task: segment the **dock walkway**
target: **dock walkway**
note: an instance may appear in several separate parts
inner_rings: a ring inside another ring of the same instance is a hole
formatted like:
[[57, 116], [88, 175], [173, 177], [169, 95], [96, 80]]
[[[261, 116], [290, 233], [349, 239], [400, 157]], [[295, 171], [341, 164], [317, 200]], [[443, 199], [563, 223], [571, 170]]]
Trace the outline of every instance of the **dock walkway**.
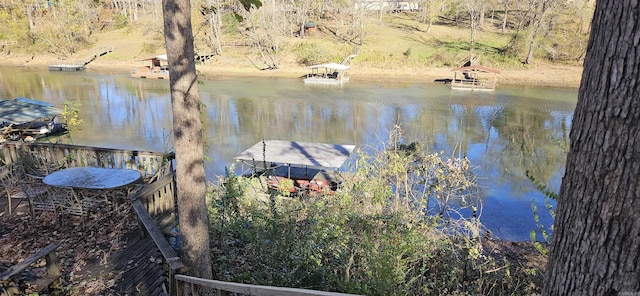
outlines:
[[99, 57], [103, 56], [109, 53], [113, 52], [114, 48], [112, 47], [104, 47], [97, 50], [91, 55], [82, 61], [77, 62], [73, 64], [54, 64], [48, 66], [49, 71], [61, 71], [66, 72], [81, 71], [85, 70], [87, 65], [95, 60]]

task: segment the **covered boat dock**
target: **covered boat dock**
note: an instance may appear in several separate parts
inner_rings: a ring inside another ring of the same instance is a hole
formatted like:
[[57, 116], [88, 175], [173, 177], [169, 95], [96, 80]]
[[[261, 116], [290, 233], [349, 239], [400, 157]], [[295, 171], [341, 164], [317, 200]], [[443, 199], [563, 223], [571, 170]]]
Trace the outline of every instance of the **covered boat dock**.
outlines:
[[497, 76], [501, 73], [499, 70], [485, 66], [474, 65], [451, 69], [454, 73], [454, 78], [451, 82], [451, 89], [464, 90], [481, 90], [494, 91], [497, 83]]
[[136, 78], [164, 79], [169, 80], [169, 71], [167, 55], [163, 54], [139, 60], [150, 63], [150, 66], [144, 66], [136, 68], [130, 70], [131, 77]]
[[323, 64], [314, 65], [306, 67], [306, 68], [311, 70], [311, 72], [305, 76], [304, 83], [309, 84], [324, 84], [337, 85], [349, 81], [349, 76], [348, 71], [351, 67], [343, 64], [331, 63]]
[[340, 182], [337, 173], [355, 149], [355, 145], [348, 145], [302, 142], [274, 140], [265, 140], [257, 143], [233, 158], [242, 163], [242, 172], [246, 173], [245, 166], [250, 166], [251, 175], [268, 175], [279, 181], [283, 178], [292, 179], [297, 187], [307, 190], [321, 191], [325, 189], [335, 190], [336, 185]]

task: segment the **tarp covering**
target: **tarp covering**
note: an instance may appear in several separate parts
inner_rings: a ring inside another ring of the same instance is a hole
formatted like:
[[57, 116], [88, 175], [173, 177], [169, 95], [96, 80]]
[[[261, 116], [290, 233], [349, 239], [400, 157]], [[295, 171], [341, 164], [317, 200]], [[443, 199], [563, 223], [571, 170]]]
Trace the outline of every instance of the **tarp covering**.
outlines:
[[0, 125], [15, 124], [22, 124], [43, 119], [49, 119], [61, 114], [63, 110], [53, 107], [53, 105], [45, 102], [37, 101], [25, 98], [15, 98], [17, 99], [0, 100]]
[[273, 140], [266, 140], [263, 142], [259, 142], [235, 157], [236, 160], [249, 161], [259, 163], [265, 161], [271, 163], [276, 163], [303, 166], [331, 168], [340, 168], [347, 159], [354, 149], [354, 145], [325, 144], [321, 143], [296, 142]]

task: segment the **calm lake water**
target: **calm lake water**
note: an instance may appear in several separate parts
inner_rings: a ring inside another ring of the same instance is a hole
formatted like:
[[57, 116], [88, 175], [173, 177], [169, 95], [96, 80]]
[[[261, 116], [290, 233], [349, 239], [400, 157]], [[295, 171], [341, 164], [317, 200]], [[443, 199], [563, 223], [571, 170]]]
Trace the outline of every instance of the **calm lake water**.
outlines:
[[[230, 78], [211, 80], [202, 79], [200, 90], [207, 116], [204, 122], [207, 161], [206, 170], [210, 178], [223, 173], [234, 162], [233, 157], [263, 139], [268, 139], [357, 145], [361, 147], [379, 147], [388, 140], [388, 132], [396, 123], [402, 127], [407, 141], [422, 141], [432, 150], [470, 158], [482, 189], [483, 206], [480, 220], [497, 237], [513, 240], [529, 240], [529, 231], [536, 228], [530, 203], [535, 202], [540, 210], [540, 221], [548, 227], [553, 221], [545, 209], [544, 197], [526, 177], [526, 171], [553, 190], [558, 191], [563, 174], [570, 124], [577, 98], [577, 89], [501, 86], [494, 92], [451, 91], [446, 85], [423, 83], [379, 83], [352, 81], [340, 88], [314, 87], [306, 86], [299, 79]], [[61, 108], [65, 101], [80, 102], [80, 114], [84, 122], [81, 130], [74, 130], [66, 141], [75, 144], [114, 148], [159, 151], [172, 150], [171, 123], [172, 117], [168, 81], [130, 78], [127, 72], [102, 72], [89, 69], [84, 72], [49, 72], [44, 68], [0, 67], [0, 99], [26, 97], [52, 103]]]

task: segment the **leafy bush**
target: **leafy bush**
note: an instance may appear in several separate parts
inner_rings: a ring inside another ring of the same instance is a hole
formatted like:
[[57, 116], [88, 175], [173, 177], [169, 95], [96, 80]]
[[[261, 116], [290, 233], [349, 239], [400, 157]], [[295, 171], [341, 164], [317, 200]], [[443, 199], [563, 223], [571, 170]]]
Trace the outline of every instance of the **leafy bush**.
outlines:
[[407, 50], [403, 52], [403, 55], [408, 58], [409, 57], [411, 56], [412, 50], [413, 49], [409, 48]]
[[239, 21], [231, 14], [226, 14], [222, 16], [222, 26], [223, 34], [228, 35], [234, 36], [239, 34], [240, 33], [238, 28], [239, 24]]
[[128, 24], [128, 18], [126, 15], [122, 14], [119, 14], [114, 17], [114, 22], [117, 29], [121, 29], [126, 27]]
[[66, 125], [69, 130], [73, 129], [80, 128], [84, 121], [80, 117], [79, 109], [81, 103], [68, 101], [63, 103], [63, 110], [61, 116]]
[[151, 54], [155, 53], [158, 47], [158, 46], [154, 45], [156, 44], [144, 42], [141, 51], [141, 53], [146, 54]]
[[317, 44], [309, 42], [303, 42], [298, 45], [295, 49], [297, 56], [297, 62], [305, 66], [308, 66], [322, 63], [328, 61], [326, 56]]
[[214, 274], [218, 279], [254, 284], [293, 287], [373, 295], [500, 294], [511, 288], [515, 294], [529, 294], [531, 287], [510, 275], [510, 269], [490, 257], [484, 255], [480, 233], [482, 228], [477, 219], [454, 219], [444, 215], [427, 215], [429, 199], [438, 200], [438, 213], [446, 212], [464, 199], [475, 200], [475, 187], [468, 162], [463, 159], [448, 159], [432, 153], [425, 153], [419, 143], [403, 144], [399, 137], [400, 131], [393, 131], [392, 141], [382, 150], [372, 155], [357, 153], [357, 169], [348, 174], [343, 174], [343, 184], [336, 193], [316, 196], [287, 197], [268, 189], [266, 177], [249, 178], [237, 176], [229, 172], [215, 184], [210, 192], [210, 216]]

